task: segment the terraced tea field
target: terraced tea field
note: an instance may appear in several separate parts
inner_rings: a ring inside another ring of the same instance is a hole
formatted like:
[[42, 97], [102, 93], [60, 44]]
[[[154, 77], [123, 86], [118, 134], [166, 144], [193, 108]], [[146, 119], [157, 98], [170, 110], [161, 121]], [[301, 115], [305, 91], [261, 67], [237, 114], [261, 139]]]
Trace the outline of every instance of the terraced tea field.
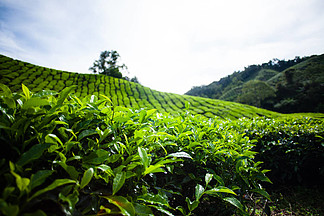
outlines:
[[39, 66], [0, 55], [0, 82], [8, 86], [13, 92], [20, 91], [22, 83], [28, 87], [32, 92], [37, 92], [45, 89], [59, 91], [69, 86], [76, 85], [77, 87], [73, 93], [78, 97], [85, 97], [89, 95], [94, 95], [98, 96], [102, 94], [110, 98], [115, 105], [135, 108], [133, 109], [147, 108], [151, 109], [154, 108], [163, 113], [166, 112], [173, 114], [184, 112], [187, 103], [191, 103], [189, 109], [193, 114], [201, 114], [208, 117], [213, 117], [218, 116], [222, 118], [236, 119], [242, 117], [253, 117], [260, 116], [273, 117], [280, 116], [281, 114], [237, 103], [197, 97], [156, 91], [136, 83], [103, 75], [87, 74], [74, 73], [57, 70]]

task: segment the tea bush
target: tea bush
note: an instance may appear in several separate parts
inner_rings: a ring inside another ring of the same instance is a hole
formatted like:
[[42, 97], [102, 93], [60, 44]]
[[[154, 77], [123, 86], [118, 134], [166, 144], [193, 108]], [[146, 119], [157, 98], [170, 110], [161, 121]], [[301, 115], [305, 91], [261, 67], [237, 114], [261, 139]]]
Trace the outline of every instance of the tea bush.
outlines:
[[[236, 130], [232, 130], [234, 122], [206, 118], [202, 116], [194, 116], [185, 111], [176, 116], [158, 113], [155, 109], [149, 110], [144, 109], [134, 110], [113, 105], [112, 101], [102, 94], [99, 99], [95, 96], [89, 96], [81, 99], [69, 93], [76, 87], [69, 87], [58, 93], [49, 90], [33, 93], [23, 84], [21, 93], [12, 93], [8, 87], [0, 84], [0, 128], [1, 150], [0, 173], [0, 210], [3, 215], [110, 215], [114, 214], [131, 215], [207, 215], [213, 212], [232, 214], [247, 215], [260, 200], [270, 200], [269, 194], [262, 187], [263, 182], [271, 182], [260, 167], [261, 162], [255, 160], [256, 152], [251, 150], [255, 145], [248, 137]], [[261, 198], [255, 199], [257, 193]], [[187, 102], [186, 109], [190, 108]]]
[[297, 185], [315, 185], [323, 186], [324, 178], [324, 124], [323, 120], [308, 117], [298, 118], [292, 116], [288, 118], [272, 119], [258, 118], [253, 120], [249, 119], [241, 119], [235, 126], [238, 131], [245, 133], [252, 140], [256, 140], [256, 146], [252, 149], [260, 153], [255, 158], [264, 162], [262, 167], [271, 170], [268, 175], [276, 184]]

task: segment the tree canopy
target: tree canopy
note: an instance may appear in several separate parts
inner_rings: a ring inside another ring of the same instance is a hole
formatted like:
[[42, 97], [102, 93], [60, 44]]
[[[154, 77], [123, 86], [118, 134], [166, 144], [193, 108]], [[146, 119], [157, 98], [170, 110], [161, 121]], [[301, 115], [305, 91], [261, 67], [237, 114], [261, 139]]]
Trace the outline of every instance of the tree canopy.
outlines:
[[126, 64], [118, 65], [118, 59], [120, 56], [118, 52], [113, 50], [110, 51], [105, 51], [101, 52], [99, 60], [95, 60], [92, 67], [89, 68], [89, 70], [94, 71], [92, 72], [102, 74], [118, 78], [122, 78], [123, 76], [121, 72], [120, 73], [120, 69], [127, 69]]

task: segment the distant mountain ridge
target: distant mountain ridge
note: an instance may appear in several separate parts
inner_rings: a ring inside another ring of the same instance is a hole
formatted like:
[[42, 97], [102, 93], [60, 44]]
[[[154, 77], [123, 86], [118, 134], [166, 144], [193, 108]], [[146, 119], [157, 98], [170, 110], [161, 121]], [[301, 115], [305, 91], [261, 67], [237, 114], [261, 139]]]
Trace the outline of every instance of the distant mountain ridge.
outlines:
[[185, 94], [190, 95], [236, 102], [247, 104], [267, 109], [284, 113], [307, 112], [324, 112], [324, 54], [301, 58], [299, 56], [292, 60], [284, 60], [274, 59], [266, 63], [259, 65], [251, 65], [247, 67], [242, 71], [236, 72], [230, 75], [208, 85], [194, 87]]

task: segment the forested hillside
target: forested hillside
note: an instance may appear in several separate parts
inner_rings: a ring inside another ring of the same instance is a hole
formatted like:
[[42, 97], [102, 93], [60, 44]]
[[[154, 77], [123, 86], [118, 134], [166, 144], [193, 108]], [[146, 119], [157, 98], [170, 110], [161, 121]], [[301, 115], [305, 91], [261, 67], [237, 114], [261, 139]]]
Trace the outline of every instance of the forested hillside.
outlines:
[[297, 57], [292, 60], [280, 60], [276, 59], [260, 65], [252, 65], [247, 67], [242, 71], [235, 72], [228, 76], [205, 86], [194, 87], [185, 94], [223, 100], [238, 102], [272, 110], [284, 113], [307, 112], [324, 112], [324, 55], [318, 56], [304, 57], [303, 58]]
[[201, 114], [208, 117], [217, 117], [234, 119], [242, 117], [252, 117], [261, 116], [274, 117], [281, 114], [266, 110], [244, 105], [242, 104], [212, 99], [167, 93], [156, 91], [142, 85], [124, 80], [104, 75], [86, 74], [72, 73], [38, 66], [0, 55], [0, 83], [7, 85], [13, 91], [21, 91], [21, 85], [24, 84], [33, 92], [37, 92], [45, 89], [49, 90], [60, 91], [65, 88], [74, 85], [78, 86], [72, 92], [75, 96], [85, 98], [83, 97], [94, 95], [98, 97], [104, 95], [111, 99], [115, 105], [138, 109], [142, 108], [155, 109], [159, 112], [164, 113], [176, 114], [184, 112], [187, 104], [189, 105], [188, 110], [193, 114]]

